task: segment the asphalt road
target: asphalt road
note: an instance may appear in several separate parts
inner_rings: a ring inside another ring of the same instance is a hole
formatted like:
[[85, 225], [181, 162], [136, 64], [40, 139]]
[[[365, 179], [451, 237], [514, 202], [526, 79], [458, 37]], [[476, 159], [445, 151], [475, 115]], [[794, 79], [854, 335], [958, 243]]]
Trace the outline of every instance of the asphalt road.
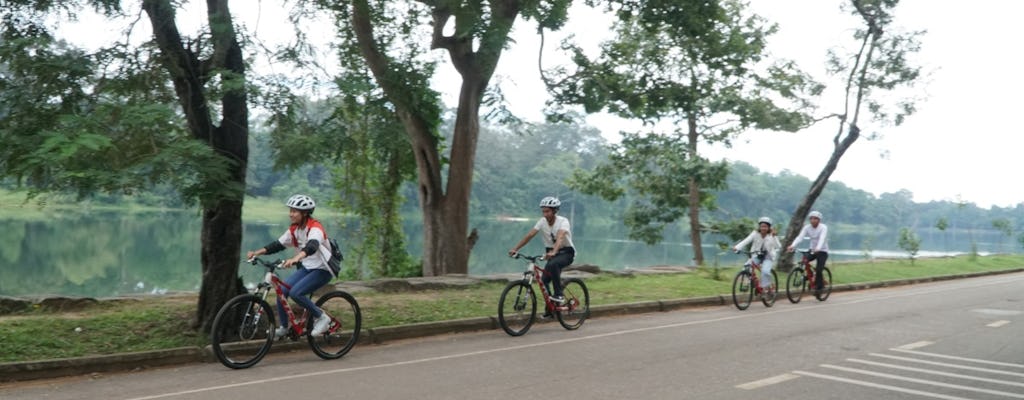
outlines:
[[0, 385], [0, 399], [212, 399], [216, 400], [338, 398], [379, 399], [494, 399], [517, 398], [637, 399], [991, 399], [1024, 398], [1024, 273], [1019, 273], [886, 289], [836, 293], [825, 303], [807, 297], [797, 305], [782, 299], [772, 309], [755, 302], [746, 312], [729, 306], [588, 320], [579, 331], [566, 331], [556, 323], [537, 324], [524, 337], [511, 338], [499, 330], [396, 342], [385, 345], [357, 347], [341, 360], [322, 361], [307, 350], [268, 357], [252, 369], [232, 371], [216, 363], [134, 372]]

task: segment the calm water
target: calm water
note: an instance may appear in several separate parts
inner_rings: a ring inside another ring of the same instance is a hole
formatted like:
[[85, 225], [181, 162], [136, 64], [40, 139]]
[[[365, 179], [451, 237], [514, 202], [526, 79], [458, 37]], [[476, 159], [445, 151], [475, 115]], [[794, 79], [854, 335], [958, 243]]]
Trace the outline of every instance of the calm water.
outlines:
[[[0, 284], [0, 296], [26, 296], [53, 294], [100, 297], [132, 294], [197, 290], [200, 282], [199, 249], [200, 219], [197, 212], [175, 212], [125, 215], [117, 212], [96, 212], [85, 214], [57, 214], [46, 220], [30, 221], [0, 218], [0, 258], [4, 274]], [[578, 253], [576, 263], [594, 264], [606, 269], [634, 268], [662, 264], [689, 265], [692, 257], [687, 237], [680, 227], [667, 232], [665, 243], [653, 246], [627, 240], [624, 231], [598, 226], [574, 226], [574, 232]], [[536, 220], [525, 221], [475, 221], [472, 225], [477, 228], [480, 236], [470, 261], [470, 274], [484, 274], [520, 271], [524, 265], [505, 256], [506, 251], [520, 239]], [[830, 242], [834, 259], [864, 258], [865, 236], [877, 255], [900, 256], [895, 233], [871, 235], [835, 232]], [[922, 255], [969, 252], [966, 233], [948, 234], [932, 230], [919, 233], [922, 239]], [[284, 216], [279, 223], [249, 222], [244, 227], [243, 249], [257, 248], [276, 238], [284, 231], [287, 220]], [[994, 232], [974, 232], [981, 253], [1000, 251], [999, 234]], [[342, 248], [353, 233], [350, 220], [344, 230], [340, 221], [326, 221], [328, 232], [341, 239]], [[410, 251], [415, 256], [419, 256], [421, 247], [420, 225], [413, 223], [406, 226]], [[712, 266], [719, 251], [713, 246], [720, 238], [710, 236], [705, 238], [707, 263]], [[255, 269], [245, 264], [239, 267], [247, 283], [261, 278]], [[730, 253], [717, 256], [719, 264], [725, 266], [740, 263], [740, 257]], [[536, 253], [543, 251], [538, 237], [523, 252]], [[1008, 239], [1002, 243], [1006, 251], [1014, 251], [1014, 242]]]

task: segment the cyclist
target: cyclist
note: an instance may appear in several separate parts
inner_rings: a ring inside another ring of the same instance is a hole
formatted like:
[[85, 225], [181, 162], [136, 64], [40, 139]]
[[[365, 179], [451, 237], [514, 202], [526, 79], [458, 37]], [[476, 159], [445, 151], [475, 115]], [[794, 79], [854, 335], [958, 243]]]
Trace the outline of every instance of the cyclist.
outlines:
[[782, 247], [776, 235], [776, 231], [772, 226], [772, 220], [768, 217], [761, 217], [758, 221], [758, 229], [753, 231], [743, 240], [733, 246], [733, 252], [739, 252], [739, 250], [749, 244], [752, 253], [755, 253], [747, 263], [746, 265], [752, 264], [754, 255], [759, 257], [761, 262], [761, 281], [760, 285], [764, 289], [761, 296], [770, 297], [773, 288], [771, 287], [773, 283], [771, 272], [776, 252]]
[[[552, 293], [551, 300], [559, 304], [564, 304], [563, 290], [560, 278], [561, 269], [569, 265], [574, 261], [575, 253], [572, 237], [570, 223], [568, 219], [557, 214], [561, 204], [560, 200], [555, 197], [548, 196], [543, 198], [540, 202], [542, 217], [528, 233], [507, 253], [512, 257], [540, 231], [545, 246], [547, 262], [545, 266], [546, 272], [543, 276], [543, 282], [550, 289], [549, 283], [553, 282], [554, 289]], [[547, 311], [544, 316], [549, 316], [551, 311]]]
[[[276, 240], [257, 250], [247, 252], [248, 259], [264, 254], [272, 254], [284, 250], [289, 246], [297, 249], [294, 256], [283, 261], [283, 268], [298, 265], [296, 272], [286, 278], [285, 283], [292, 289], [282, 286], [284, 297], [289, 297], [308, 310], [315, 318], [310, 334], [315, 336], [324, 333], [330, 326], [330, 317], [313, 303], [308, 295], [326, 284], [332, 279], [333, 275], [327, 263], [331, 253], [324, 228], [321, 223], [312, 217], [316, 204], [311, 197], [299, 193], [290, 197], [285, 204], [289, 207], [290, 228]], [[288, 323], [284, 308], [284, 298], [278, 298], [277, 303], [281, 324], [275, 331], [275, 336], [279, 338], [285, 336], [289, 332]]]
[[810, 241], [810, 254], [807, 261], [816, 261], [815, 276], [820, 277], [815, 280], [816, 284], [814, 290], [815, 296], [819, 295], [824, 286], [824, 280], [820, 278], [827, 259], [829, 249], [827, 239], [828, 228], [825, 224], [821, 223], [822, 217], [822, 213], [818, 211], [813, 211], [809, 213], [809, 224], [804, 226], [799, 234], [792, 244], [787, 247], [787, 251], [793, 252], [796, 245], [800, 243], [804, 237], [809, 237]]

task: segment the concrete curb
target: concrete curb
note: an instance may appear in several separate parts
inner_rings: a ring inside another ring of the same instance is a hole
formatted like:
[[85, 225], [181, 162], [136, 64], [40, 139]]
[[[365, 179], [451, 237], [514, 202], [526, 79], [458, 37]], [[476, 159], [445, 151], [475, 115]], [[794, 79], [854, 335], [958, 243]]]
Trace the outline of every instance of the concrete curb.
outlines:
[[[204, 348], [192, 347], [108, 355], [21, 362], [0, 363], [0, 383], [62, 377], [102, 372], [129, 371], [163, 366], [202, 362], [215, 362], [210, 345]], [[454, 333], [500, 329], [496, 317], [492, 316], [374, 328], [363, 330], [358, 345], [385, 343], [391, 341]], [[730, 305], [731, 294], [715, 296], [592, 306], [590, 317], [598, 317], [672, 311], [689, 308]], [[833, 292], [851, 291], [900, 286], [939, 281], [1024, 272], [1024, 267], [1006, 270], [968, 273], [920, 278], [902, 279], [865, 283], [834, 285]], [[308, 349], [308, 343], [301, 339], [293, 342], [287, 341], [276, 342], [272, 348], [273, 353]]]

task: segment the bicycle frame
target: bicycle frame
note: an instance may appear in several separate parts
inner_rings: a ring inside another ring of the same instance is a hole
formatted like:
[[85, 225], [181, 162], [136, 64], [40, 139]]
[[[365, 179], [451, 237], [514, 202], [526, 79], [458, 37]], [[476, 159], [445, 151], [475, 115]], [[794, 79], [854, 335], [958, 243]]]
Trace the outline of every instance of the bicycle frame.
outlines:
[[[303, 309], [301, 318], [296, 319], [295, 313], [283, 292], [282, 287], [289, 289], [292, 287], [278, 277], [276, 273], [277, 265], [260, 261], [267, 270], [263, 281], [257, 287], [257, 292], [262, 292], [261, 298], [265, 301], [269, 292], [268, 288], [273, 288], [276, 294], [278, 304], [282, 303], [290, 325], [294, 331], [296, 336], [300, 337], [305, 333], [306, 327], [306, 314], [309, 310]], [[334, 326], [341, 326], [336, 320]]]
[[545, 303], [546, 309], [554, 311], [571, 311], [570, 304], [562, 305], [556, 305], [551, 299], [546, 286], [543, 282], [542, 276], [549, 273], [537, 265], [535, 261], [531, 259], [528, 270], [523, 273], [523, 279], [527, 284], [532, 285], [535, 281], [539, 287], [542, 297]]
[[[750, 257], [751, 261], [749, 265], [751, 276], [751, 281], [754, 286], [755, 290], [755, 294], [761, 295], [763, 291], [761, 284], [760, 286], [761, 264], [762, 264], [758, 257], [753, 257], [753, 255], [757, 253], [747, 252], [743, 252]], [[745, 269], [749, 267], [745, 265]]]
[[817, 277], [814, 269], [810, 264], [809, 255], [811, 251], [805, 251], [801, 250], [802, 258], [801, 263], [804, 267], [807, 284], [809, 289], [813, 290], [817, 286], [815, 286]]

